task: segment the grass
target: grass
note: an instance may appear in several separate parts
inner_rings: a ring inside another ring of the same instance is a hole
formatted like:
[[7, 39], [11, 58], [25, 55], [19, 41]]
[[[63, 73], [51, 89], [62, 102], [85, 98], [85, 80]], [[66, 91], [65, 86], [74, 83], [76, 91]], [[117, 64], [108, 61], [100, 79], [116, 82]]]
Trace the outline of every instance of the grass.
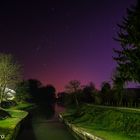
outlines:
[[84, 126], [80, 125], [77, 127], [79, 127], [83, 130], [87, 132], [95, 135], [105, 140], [139, 140], [139, 138], [135, 137], [128, 136], [124, 134], [120, 133], [118, 133], [110, 131], [101, 130], [97, 130], [89, 126]]
[[138, 109], [139, 110], [124, 108], [119, 108], [107, 107], [90, 105], [86, 105], [82, 107], [81, 106], [79, 113], [78, 113], [74, 110], [70, 110], [62, 114], [64, 118], [65, 119], [78, 127], [83, 129], [88, 132], [100, 137], [106, 140], [139, 140], [140, 138], [140, 110]]
[[22, 118], [23, 119], [28, 113], [24, 111], [16, 110], [8, 110], [8, 111], [11, 115], [13, 117], [8, 118], [4, 120], [0, 120], [0, 128], [7, 129], [14, 129], [17, 124], [18, 122], [19, 124], [19, 120], [20, 122]]
[[20, 102], [22, 103], [18, 103], [18, 105], [11, 108], [11, 109], [18, 110], [27, 110], [32, 108], [35, 107], [35, 104], [33, 104], [25, 102]]
[[28, 112], [20, 110], [18, 109], [25, 109], [33, 107], [33, 104], [23, 103], [22, 104], [18, 104], [18, 105], [9, 109], [4, 109], [12, 116], [10, 117], [9, 117], [3, 120], [0, 120], [0, 135], [4, 135], [5, 137], [5, 139], [3, 140], [11, 140], [11, 138], [15, 135], [16, 135], [17, 132], [20, 125], [20, 123], [23, 119], [24, 118], [28, 115]]
[[0, 120], [0, 135], [4, 135], [5, 137], [5, 139], [3, 140], [11, 140], [16, 134], [18, 130], [20, 123], [23, 118], [27, 116], [28, 113], [24, 111], [19, 110], [15, 110], [9, 109], [10, 110], [6, 110], [11, 114], [12, 117], [10, 117], [4, 120]]
[[95, 127], [93, 127], [89, 125], [81, 124], [77, 124], [76, 126], [85, 131], [96, 136], [101, 138], [105, 140], [139, 140], [139, 137], [131, 136], [129, 136], [125, 134], [113, 131], [100, 130], [99, 128], [99, 130], [94, 128]]

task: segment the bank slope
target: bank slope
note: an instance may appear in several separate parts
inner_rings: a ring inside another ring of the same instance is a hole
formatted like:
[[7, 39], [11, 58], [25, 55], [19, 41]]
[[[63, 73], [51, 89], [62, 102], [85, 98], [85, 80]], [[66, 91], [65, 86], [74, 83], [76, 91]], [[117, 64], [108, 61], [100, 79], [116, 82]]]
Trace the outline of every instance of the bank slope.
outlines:
[[86, 135], [93, 135], [100, 138], [104, 140], [139, 140], [140, 138], [140, 111], [139, 109], [135, 110], [133, 109], [108, 107], [89, 105], [85, 105], [81, 107], [80, 108], [78, 112], [75, 110], [69, 110], [66, 112], [61, 114], [65, 122], [70, 125], [75, 127], [80, 130], [78, 131], [81, 132], [81, 130], [84, 134], [84, 132], [89, 133]]
[[[8, 118], [4, 120], [0, 120], [0, 136], [4, 136], [4, 140], [14, 140], [16, 136], [20, 126], [21, 121], [29, 114], [25, 111], [18, 110], [8, 109], [10, 110], [6, 110], [11, 114], [12, 117]], [[0, 139], [2, 139], [1, 137]]]

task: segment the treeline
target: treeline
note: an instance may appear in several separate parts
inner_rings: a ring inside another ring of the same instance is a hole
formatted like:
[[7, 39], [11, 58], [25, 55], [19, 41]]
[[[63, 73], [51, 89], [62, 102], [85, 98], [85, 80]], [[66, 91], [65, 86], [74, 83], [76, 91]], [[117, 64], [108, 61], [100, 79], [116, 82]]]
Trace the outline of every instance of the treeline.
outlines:
[[75, 80], [71, 81], [70, 81], [68, 86], [66, 86], [66, 89], [69, 89], [64, 92], [58, 93], [58, 102], [64, 105], [74, 105], [74, 104], [78, 106], [79, 104], [86, 103], [90, 103], [100, 105], [116, 106], [131, 107], [139, 107], [140, 105], [140, 89], [138, 88], [128, 88], [120, 90], [112, 88], [110, 84], [107, 82], [103, 82], [101, 86], [101, 90], [97, 90], [94, 85], [95, 84], [91, 83], [85, 86], [81, 86], [79, 81]]
[[76, 80], [71, 80], [66, 86], [64, 92], [56, 93], [55, 87], [53, 85], [49, 85], [43, 86], [40, 81], [39, 81], [35, 79], [29, 79], [31, 80], [24, 81], [18, 84], [16, 92], [16, 100], [19, 101], [23, 101], [47, 104], [54, 103], [56, 102], [62, 105], [74, 105], [78, 106], [83, 103], [88, 103], [100, 105], [114, 106], [133, 107], [140, 107], [140, 88], [127, 88], [119, 89], [112, 87], [111, 86], [109, 82], [103, 82], [100, 90], [97, 90], [95, 86], [92, 82], [84, 86], [81, 85], [80, 81]]
[[41, 104], [50, 104], [55, 102], [56, 100], [56, 90], [54, 86], [49, 84], [50, 85], [43, 86], [41, 82], [38, 80], [34, 79], [30, 79], [26, 81], [24, 81], [22, 82], [17, 85], [16, 92], [16, 100], [18, 101], [22, 101], [33, 102]]

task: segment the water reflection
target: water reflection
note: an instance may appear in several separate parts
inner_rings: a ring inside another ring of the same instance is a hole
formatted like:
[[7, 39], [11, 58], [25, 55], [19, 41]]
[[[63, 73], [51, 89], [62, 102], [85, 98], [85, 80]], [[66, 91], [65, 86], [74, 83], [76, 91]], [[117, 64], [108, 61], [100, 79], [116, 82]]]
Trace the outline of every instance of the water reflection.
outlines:
[[45, 120], [52, 119], [54, 117], [55, 113], [55, 106], [57, 105], [53, 104], [40, 104], [37, 109], [34, 110], [36, 113], [31, 114], [35, 117], [39, 117], [40, 115], [41, 119], [43, 116], [43, 119], [47, 119]]
[[64, 107], [59, 106], [55, 104], [50, 104], [46, 105], [42, 104], [35, 109], [30, 112], [30, 115], [23, 125], [18, 137], [17, 138], [16, 140], [23, 140], [27, 139], [34, 140], [58, 140], [58, 138], [62, 140], [75, 140], [75, 139], [63, 124], [59, 122], [58, 117], [59, 112], [60, 112], [64, 111]]

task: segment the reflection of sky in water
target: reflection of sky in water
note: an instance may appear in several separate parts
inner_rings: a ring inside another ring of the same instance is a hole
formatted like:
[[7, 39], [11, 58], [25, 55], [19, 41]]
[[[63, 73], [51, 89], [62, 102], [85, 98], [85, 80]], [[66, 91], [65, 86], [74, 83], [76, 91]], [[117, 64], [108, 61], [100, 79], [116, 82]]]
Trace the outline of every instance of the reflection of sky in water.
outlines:
[[60, 106], [56, 104], [55, 107], [55, 111], [58, 113], [65, 111], [65, 108], [62, 106]]
[[[27, 121], [24, 128], [23, 126], [22, 132], [21, 130], [19, 137], [15, 140], [59, 140], [75, 140], [75, 139], [67, 129], [65, 125], [62, 123], [60, 123], [57, 116], [60, 111], [61, 113], [64, 109], [63, 107], [56, 105], [51, 105], [51, 107], [49, 108], [50, 104], [49, 106], [45, 106], [44, 104], [43, 108], [37, 107], [39, 108], [34, 109], [31, 114], [33, 114], [32, 115], [31, 119]], [[52, 114], [52, 116], [49, 115], [49, 114], [53, 113]], [[30, 126], [30, 127], [28, 126], [29, 124]], [[49, 117], [49, 119], [47, 118]]]
[[[64, 112], [64, 107], [59, 106], [56, 104], [57, 105], [52, 105], [46, 106], [46, 110], [45, 108], [44, 113], [43, 112], [39, 113], [41, 112], [38, 110], [36, 111], [39, 111], [37, 116], [35, 112], [35, 114], [33, 114], [33, 119], [32, 123], [33, 129], [36, 139], [37, 140], [57, 140], [59, 138], [61, 140], [74, 140], [76, 139], [72, 136], [63, 123], [60, 123], [58, 117], [58, 113], [62, 112], [63, 110]], [[41, 114], [41, 118], [40, 119], [40, 114]]]

